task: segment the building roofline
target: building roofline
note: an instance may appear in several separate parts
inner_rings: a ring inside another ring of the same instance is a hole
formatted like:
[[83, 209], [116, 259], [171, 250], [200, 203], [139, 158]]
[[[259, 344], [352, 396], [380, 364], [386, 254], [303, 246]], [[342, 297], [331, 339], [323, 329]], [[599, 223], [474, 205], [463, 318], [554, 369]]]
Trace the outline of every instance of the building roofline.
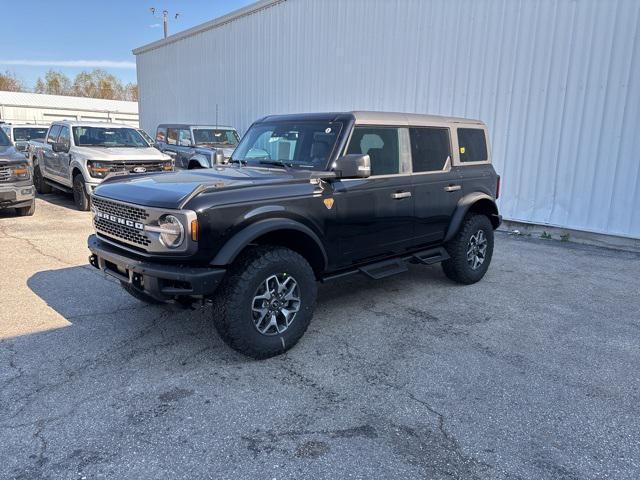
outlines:
[[135, 56], [185, 39], [209, 30], [217, 28], [243, 17], [253, 14], [276, 5], [288, 1], [286, 0], [261, 0], [242, 8], [241, 8], [222, 16], [177, 33], [168, 37], [137, 48], [132, 51]]

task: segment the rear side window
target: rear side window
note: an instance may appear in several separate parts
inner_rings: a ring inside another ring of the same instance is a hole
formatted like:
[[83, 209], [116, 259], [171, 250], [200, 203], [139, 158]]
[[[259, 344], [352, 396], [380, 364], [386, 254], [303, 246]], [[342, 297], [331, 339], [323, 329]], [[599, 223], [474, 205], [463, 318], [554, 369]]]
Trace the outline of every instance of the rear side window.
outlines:
[[50, 128], [48, 136], [47, 141], [50, 144], [55, 143], [59, 134], [61, 129], [61, 125], [55, 125]]
[[413, 173], [439, 171], [443, 170], [451, 154], [450, 145], [449, 128], [416, 128], [409, 128], [413, 169]]
[[460, 161], [464, 163], [473, 162], [478, 162], [487, 161], [488, 159], [487, 145], [484, 130], [480, 129], [464, 128], [459, 128], [457, 131], [460, 154]]
[[157, 129], [156, 137], [156, 141], [161, 142], [166, 142], [167, 130], [167, 129], [163, 127]]
[[178, 130], [174, 128], [169, 128], [167, 131], [167, 143], [173, 145], [177, 145], [178, 135]]
[[399, 133], [399, 129], [395, 128], [369, 127], [355, 127], [347, 152], [349, 154], [369, 154], [371, 162], [371, 175], [387, 175], [400, 173]]

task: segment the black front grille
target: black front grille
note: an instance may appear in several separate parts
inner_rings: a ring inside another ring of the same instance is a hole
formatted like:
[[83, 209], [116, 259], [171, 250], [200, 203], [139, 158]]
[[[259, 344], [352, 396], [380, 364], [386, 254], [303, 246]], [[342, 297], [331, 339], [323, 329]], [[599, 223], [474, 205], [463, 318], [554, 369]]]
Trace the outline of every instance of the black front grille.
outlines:
[[137, 222], [144, 222], [149, 216], [145, 209], [143, 208], [117, 203], [102, 199], [94, 196], [92, 200], [93, 205], [101, 212], [107, 214], [112, 215]]
[[137, 173], [134, 170], [141, 167], [144, 168], [144, 172], [139, 172], [139, 173], [150, 172], [160, 172], [164, 171], [164, 166], [162, 162], [158, 163], [142, 162], [138, 163], [130, 162], [110, 162], [109, 164], [110, 172], [121, 172], [125, 171], [131, 173]]
[[150, 239], [143, 233], [145, 232], [124, 225], [96, 217], [94, 220], [94, 225], [97, 231], [115, 239], [124, 240], [145, 247], [151, 243]]

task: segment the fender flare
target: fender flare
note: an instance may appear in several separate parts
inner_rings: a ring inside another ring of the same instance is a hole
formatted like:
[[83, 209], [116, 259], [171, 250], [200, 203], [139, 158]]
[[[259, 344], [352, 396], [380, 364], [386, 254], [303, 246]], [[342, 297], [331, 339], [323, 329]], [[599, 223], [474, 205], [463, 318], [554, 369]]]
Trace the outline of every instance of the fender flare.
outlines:
[[494, 198], [485, 193], [479, 192], [473, 192], [464, 196], [459, 200], [455, 211], [453, 215], [443, 241], [446, 242], [452, 239], [460, 228], [465, 217], [472, 206], [480, 201], [483, 201], [483, 203], [490, 202], [490, 215], [497, 217], [497, 220], [490, 219], [495, 228], [501, 223], [501, 221]]
[[218, 252], [215, 257], [210, 263], [211, 265], [222, 266], [231, 264], [244, 248], [262, 235], [279, 230], [294, 230], [302, 233], [306, 235], [311, 239], [322, 254], [325, 269], [328, 263], [328, 256], [323, 244], [317, 234], [311, 229], [305, 225], [295, 220], [284, 218], [273, 218], [258, 221], [249, 225], [242, 229], [229, 239]]
[[203, 168], [210, 168], [211, 166], [208, 160], [204, 155], [200, 154], [197, 154], [189, 158], [187, 166], [192, 162], [196, 162]]

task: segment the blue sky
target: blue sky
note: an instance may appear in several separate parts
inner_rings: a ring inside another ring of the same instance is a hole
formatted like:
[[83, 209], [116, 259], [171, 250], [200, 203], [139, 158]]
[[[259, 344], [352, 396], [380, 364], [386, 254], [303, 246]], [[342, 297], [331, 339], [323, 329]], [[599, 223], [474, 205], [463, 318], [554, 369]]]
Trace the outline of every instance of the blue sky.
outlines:
[[[60, 70], [72, 78], [79, 72], [97, 67], [104, 69], [126, 82], [136, 82], [135, 57], [131, 54], [132, 49], [162, 38], [162, 19], [153, 17], [149, 9], [155, 7], [159, 16], [164, 8], [170, 12], [169, 34], [174, 33], [191, 27], [250, 4], [253, 0], [60, 0], [54, 2], [42, 0], [0, 0], [4, 47], [0, 53], [0, 71], [8, 70], [15, 73], [31, 89], [36, 80], [50, 69]], [[181, 13], [177, 20], [172, 19], [175, 12]]]

